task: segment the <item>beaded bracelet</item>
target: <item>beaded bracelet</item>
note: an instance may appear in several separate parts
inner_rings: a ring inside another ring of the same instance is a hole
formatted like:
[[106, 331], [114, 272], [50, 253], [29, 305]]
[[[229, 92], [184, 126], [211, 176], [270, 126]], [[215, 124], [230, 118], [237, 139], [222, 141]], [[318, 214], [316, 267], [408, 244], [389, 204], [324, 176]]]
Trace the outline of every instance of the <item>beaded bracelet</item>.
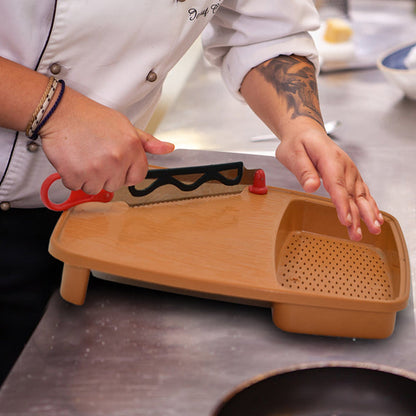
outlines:
[[34, 113], [33, 114], [31, 119], [27, 126], [26, 131], [26, 135], [29, 137], [33, 135], [33, 131], [37, 128], [56, 90], [58, 83], [57, 79], [53, 77], [50, 77], [47, 87]]
[[63, 80], [59, 80], [60, 85], [61, 83], [61, 88], [58, 96], [55, 102], [50, 110], [37, 126], [30, 137], [30, 139], [34, 140], [37, 139], [39, 132], [49, 119], [56, 110], [58, 106], [62, 99], [65, 89], [65, 83]]

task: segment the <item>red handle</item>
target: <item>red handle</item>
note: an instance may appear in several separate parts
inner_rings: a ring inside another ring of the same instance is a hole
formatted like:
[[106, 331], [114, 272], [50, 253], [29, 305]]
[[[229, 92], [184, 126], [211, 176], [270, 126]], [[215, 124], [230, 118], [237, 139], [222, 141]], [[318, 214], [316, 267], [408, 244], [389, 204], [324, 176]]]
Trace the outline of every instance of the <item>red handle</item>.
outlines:
[[111, 201], [114, 195], [113, 193], [105, 190], [100, 191], [97, 195], [91, 195], [86, 193], [81, 190], [73, 191], [65, 202], [58, 204], [54, 203], [50, 201], [48, 193], [50, 188], [53, 183], [61, 178], [58, 173], [55, 173], [46, 178], [41, 187], [41, 198], [45, 206], [50, 209], [56, 211], [63, 211], [82, 203], [95, 201], [98, 202], [107, 202]]

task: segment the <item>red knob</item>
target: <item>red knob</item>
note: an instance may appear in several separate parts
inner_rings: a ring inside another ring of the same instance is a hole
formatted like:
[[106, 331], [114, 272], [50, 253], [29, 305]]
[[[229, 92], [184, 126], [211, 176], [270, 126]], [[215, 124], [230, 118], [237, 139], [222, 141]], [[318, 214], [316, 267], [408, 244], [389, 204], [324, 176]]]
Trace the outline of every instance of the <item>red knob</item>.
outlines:
[[256, 194], [262, 195], [267, 193], [268, 191], [266, 184], [265, 175], [264, 171], [262, 169], [258, 169], [255, 174], [254, 180], [252, 185], [249, 186], [249, 191]]

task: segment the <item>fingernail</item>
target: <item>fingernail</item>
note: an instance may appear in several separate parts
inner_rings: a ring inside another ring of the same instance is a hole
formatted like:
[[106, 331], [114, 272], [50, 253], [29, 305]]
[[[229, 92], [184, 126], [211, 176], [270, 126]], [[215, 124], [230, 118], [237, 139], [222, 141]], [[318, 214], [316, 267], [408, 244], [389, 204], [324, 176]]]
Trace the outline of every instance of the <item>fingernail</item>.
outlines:
[[378, 217], [380, 222], [383, 222], [384, 220], [383, 215], [380, 213], [379, 212]]
[[316, 189], [316, 183], [314, 179], [312, 178], [310, 178], [306, 180], [303, 186], [304, 190], [307, 192], [314, 192]]
[[362, 231], [360, 227], [358, 227], [357, 230], [356, 230], [359, 235], [362, 236]]
[[352, 223], [352, 217], [350, 213], [349, 212], [346, 218], [349, 225], [350, 224]]
[[378, 228], [382, 227], [381, 226], [378, 220], [375, 220], [374, 223], [374, 225]]

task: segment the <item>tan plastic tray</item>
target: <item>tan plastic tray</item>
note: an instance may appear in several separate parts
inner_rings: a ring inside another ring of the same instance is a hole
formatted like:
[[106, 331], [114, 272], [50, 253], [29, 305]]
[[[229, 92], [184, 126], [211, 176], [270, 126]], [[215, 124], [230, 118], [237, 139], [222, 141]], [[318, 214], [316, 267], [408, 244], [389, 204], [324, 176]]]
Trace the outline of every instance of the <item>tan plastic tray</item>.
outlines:
[[117, 276], [127, 283], [202, 296], [271, 307], [274, 324], [285, 331], [321, 335], [366, 338], [385, 338], [393, 333], [397, 311], [405, 308], [409, 296], [410, 280], [409, 261], [404, 239], [398, 221], [387, 213], [383, 213], [385, 220], [381, 235], [375, 236], [365, 231], [361, 243], [349, 241], [345, 228], [339, 223], [334, 206], [328, 199], [303, 193], [270, 187], [267, 195], [254, 195], [246, 189], [240, 194], [161, 203], [133, 208], [122, 202], [82, 204], [63, 213], [51, 237], [50, 250], [52, 255], [64, 262], [61, 290], [62, 297], [73, 304], [83, 304], [91, 269], [110, 276]]

